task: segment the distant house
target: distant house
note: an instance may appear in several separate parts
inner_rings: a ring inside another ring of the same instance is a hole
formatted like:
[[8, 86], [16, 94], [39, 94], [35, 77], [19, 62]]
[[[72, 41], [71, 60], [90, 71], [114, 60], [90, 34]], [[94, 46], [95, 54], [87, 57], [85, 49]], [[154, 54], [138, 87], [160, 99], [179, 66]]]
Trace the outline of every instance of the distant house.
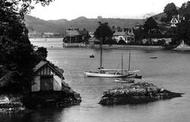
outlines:
[[91, 37], [90, 36], [87, 30], [86, 29], [80, 30], [77, 28], [73, 28], [75, 29], [67, 29], [65, 35], [64, 39], [63, 40], [64, 43], [78, 43], [85, 42], [85, 43], [89, 41], [87, 40]]
[[43, 38], [52, 38], [61, 37], [61, 34], [59, 33], [48, 32], [44, 32], [42, 35]]
[[171, 23], [171, 27], [176, 27], [176, 25], [180, 22], [179, 18], [179, 14], [178, 16], [173, 16], [170, 22]]
[[126, 40], [127, 40], [127, 36], [125, 32], [121, 31], [123, 32], [120, 32], [116, 31], [113, 35], [113, 39], [115, 39], [118, 44], [120, 41], [125, 41], [123, 42], [127, 43]]
[[126, 28], [128, 29], [124, 29], [123, 31], [115, 31], [113, 35], [113, 39], [116, 40], [117, 44], [118, 43], [121, 41], [127, 43], [131, 42], [135, 40], [135, 36], [132, 29]]
[[66, 32], [65, 36], [63, 40], [64, 43], [78, 43], [82, 42], [82, 36], [79, 31], [78, 29], [67, 29]]
[[61, 91], [63, 86], [66, 83], [62, 80], [64, 80], [63, 74], [63, 70], [60, 69], [49, 62], [45, 60], [40, 61], [33, 69], [35, 73], [34, 79], [34, 83], [33, 81], [31, 88], [32, 92], [47, 91]]

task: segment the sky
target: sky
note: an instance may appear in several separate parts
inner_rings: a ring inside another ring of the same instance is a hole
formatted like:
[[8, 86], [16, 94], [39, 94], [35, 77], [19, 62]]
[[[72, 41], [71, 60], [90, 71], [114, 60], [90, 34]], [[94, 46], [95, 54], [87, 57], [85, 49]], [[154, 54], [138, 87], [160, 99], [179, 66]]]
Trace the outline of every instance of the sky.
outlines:
[[76, 18], [82, 16], [89, 18], [98, 18], [96, 17], [101, 16], [104, 18], [144, 18], [148, 16], [148, 15], [152, 15], [157, 14], [163, 12], [164, 7], [169, 3], [173, 2], [176, 6], [181, 7], [182, 3], [189, 1], [187, 0], [56, 0], [53, 2], [49, 4], [51, 5], [43, 7], [41, 5], [37, 5], [34, 7], [36, 8], [31, 11], [30, 15], [46, 20], [50, 20], [63, 19], [71, 20]]

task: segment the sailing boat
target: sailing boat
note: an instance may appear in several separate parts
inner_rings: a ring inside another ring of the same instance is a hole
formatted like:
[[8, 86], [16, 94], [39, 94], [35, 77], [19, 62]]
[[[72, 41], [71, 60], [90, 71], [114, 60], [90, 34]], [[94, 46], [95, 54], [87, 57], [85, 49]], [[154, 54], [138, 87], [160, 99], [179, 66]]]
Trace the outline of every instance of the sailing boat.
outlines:
[[97, 71], [85, 71], [84, 74], [88, 77], [100, 77], [115, 78], [123, 78], [130, 77], [134, 76], [137, 71], [138, 73], [138, 70], [132, 71], [131, 69], [130, 71], [130, 66], [131, 54], [129, 50], [129, 63], [127, 71], [126, 69], [123, 69], [123, 54], [121, 57], [121, 69], [104, 69], [102, 65], [102, 45], [100, 45], [100, 66]]

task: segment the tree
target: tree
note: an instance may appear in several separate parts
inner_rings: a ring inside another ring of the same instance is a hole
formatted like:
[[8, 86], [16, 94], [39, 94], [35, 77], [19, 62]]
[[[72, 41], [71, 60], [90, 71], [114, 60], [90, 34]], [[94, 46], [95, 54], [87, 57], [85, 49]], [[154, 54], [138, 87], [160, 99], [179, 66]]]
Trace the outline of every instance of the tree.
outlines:
[[48, 52], [46, 48], [42, 47], [39, 47], [36, 52], [36, 53], [40, 58], [41, 59], [46, 59], [47, 57]]
[[102, 44], [109, 40], [110, 40], [113, 35], [112, 29], [109, 27], [108, 23], [103, 23], [99, 22], [99, 26], [98, 27], [94, 33], [96, 39], [97, 38], [99, 41], [100, 39], [100, 68], [103, 68], [102, 63]]
[[157, 22], [152, 18], [154, 17], [149, 17], [151, 18], [148, 18], [144, 24], [143, 28], [144, 26], [144, 30], [146, 33], [150, 33], [153, 29], [158, 29], [158, 25]]
[[167, 49], [173, 49], [180, 45], [183, 40], [184, 42], [184, 43], [190, 46], [190, 22], [186, 20], [183, 20], [179, 23], [178, 23], [176, 28], [173, 28], [175, 32], [171, 36], [172, 39], [170, 43], [162, 45]]
[[[36, 63], [37, 63], [38, 55], [34, 53], [33, 47], [30, 42], [28, 36], [28, 31], [24, 23], [24, 15], [28, 12], [33, 8], [33, 3], [38, 4], [36, 3], [40, 3], [43, 5], [47, 5], [53, 0], [0, 0], [0, 56], [2, 56], [1, 60], [0, 58], [0, 63], [1, 67], [0, 68], [1, 72], [0, 77], [0, 82], [14, 83], [17, 88], [17, 92], [24, 92], [30, 90], [30, 84], [33, 79], [33, 69]], [[9, 79], [13, 80], [10, 78], [5, 78], [5, 80], [1, 80], [1, 79], [6, 76], [10, 77], [14, 77], [14, 82], [9, 82]], [[7, 91], [13, 87], [7, 87], [6, 85]], [[8, 84], [8, 86], [13, 86], [10, 84]]]
[[134, 29], [135, 39], [135, 43], [138, 44], [142, 44], [142, 39], [145, 38], [145, 33], [143, 27], [143, 25], [140, 25], [140, 27], [136, 29]]
[[184, 18], [185, 17], [186, 20], [190, 20], [190, 1], [186, 2], [188, 3], [183, 3], [180, 9], [179, 10], [180, 16], [181, 14]]
[[157, 22], [153, 19], [155, 18], [151, 17], [147, 19], [143, 26], [144, 29], [145, 37], [149, 38], [148, 43], [147, 41], [148, 46], [150, 44], [152, 44], [152, 43], [151, 39], [153, 35], [155, 35], [158, 31], [159, 28]]
[[167, 16], [166, 21], [167, 22], [171, 20], [173, 16], [178, 14], [178, 11], [176, 5], [173, 3], [169, 3], [165, 6], [164, 10], [164, 14], [165, 12]]
[[184, 41], [184, 43], [190, 46], [190, 22], [186, 20], [183, 20], [182, 22], [178, 24], [177, 29], [177, 38]]
[[109, 27], [108, 23], [103, 23], [99, 22], [99, 26], [96, 30], [94, 34], [96, 38], [100, 40], [101, 43], [107, 43], [105, 42], [112, 38], [113, 34], [113, 32], [111, 28]]

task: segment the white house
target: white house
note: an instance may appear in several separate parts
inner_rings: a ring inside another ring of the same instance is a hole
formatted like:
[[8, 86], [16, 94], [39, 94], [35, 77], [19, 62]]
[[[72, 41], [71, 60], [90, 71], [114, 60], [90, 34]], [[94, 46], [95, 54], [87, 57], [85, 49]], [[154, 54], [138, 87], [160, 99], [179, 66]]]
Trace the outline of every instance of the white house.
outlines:
[[126, 43], [127, 43], [131, 42], [135, 40], [135, 36], [132, 29], [128, 29], [127, 31], [120, 31], [122, 32], [116, 31], [113, 35], [113, 39], [115, 39], [117, 43], [121, 40], [122, 40]]
[[43, 60], [41, 61], [35, 66], [33, 70], [34, 70], [35, 74], [34, 79], [34, 83], [33, 81], [31, 88], [32, 92], [47, 91], [61, 91], [63, 86], [64, 85], [65, 85], [63, 74], [63, 70], [60, 69], [49, 62], [45, 60], [45, 61]]
[[127, 41], [126, 33], [122, 31], [123, 32], [120, 32], [116, 31], [113, 35], [113, 39], [115, 39], [118, 44], [120, 40], [122, 40], [126, 42], [127, 44], [126, 39]]
[[176, 26], [179, 22], [179, 17], [177, 17], [173, 16], [170, 22], [171, 23], [171, 27], [176, 27]]

